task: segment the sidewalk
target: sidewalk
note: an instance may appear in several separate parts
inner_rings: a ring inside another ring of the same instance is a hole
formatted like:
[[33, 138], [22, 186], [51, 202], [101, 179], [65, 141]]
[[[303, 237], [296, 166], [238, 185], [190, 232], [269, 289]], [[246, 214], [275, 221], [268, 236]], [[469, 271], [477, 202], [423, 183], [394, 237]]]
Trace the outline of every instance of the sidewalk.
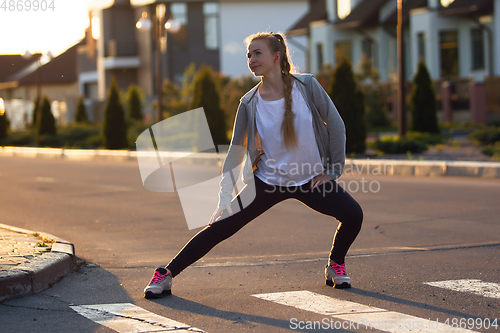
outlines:
[[[461, 149], [447, 148], [440, 151], [432, 150], [422, 154], [414, 155], [410, 159], [405, 154], [395, 155], [374, 156], [370, 158], [346, 159], [344, 173], [345, 175], [360, 174], [395, 176], [413, 176], [436, 177], [444, 176], [465, 177], [500, 178], [500, 162], [483, 159], [479, 161], [470, 159], [482, 157], [479, 152], [470, 147], [462, 147]], [[120, 150], [116, 151], [110, 150], [98, 150], [90, 149], [86, 150], [18, 147], [0, 147], [0, 156], [7, 156], [28, 158], [61, 159], [76, 161], [116, 161], [137, 163], [141, 158], [141, 154], [134, 151]], [[216, 160], [212, 154], [206, 153], [197, 153], [185, 158], [187, 153], [176, 153], [162, 152], [162, 158], [171, 158], [182, 163], [205, 165], [213, 164]], [[225, 160], [225, 154], [220, 154], [221, 161]], [[150, 151], [145, 154], [155, 154]]]
[[51, 235], [1, 224], [0, 225], [0, 302], [18, 296], [36, 293], [46, 289], [65, 276], [69, 273], [73, 271], [74, 251], [74, 246], [70, 243]]

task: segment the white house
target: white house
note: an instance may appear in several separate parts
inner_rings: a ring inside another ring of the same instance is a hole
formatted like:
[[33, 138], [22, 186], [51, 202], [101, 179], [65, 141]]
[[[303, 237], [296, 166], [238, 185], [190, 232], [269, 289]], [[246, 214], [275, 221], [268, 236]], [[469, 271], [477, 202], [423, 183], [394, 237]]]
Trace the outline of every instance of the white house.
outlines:
[[[433, 79], [463, 77], [483, 81], [487, 76], [500, 75], [500, 0], [404, 0], [403, 9], [404, 13], [406, 77], [409, 81], [416, 71], [419, 58], [424, 60]], [[373, 58], [373, 65], [378, 69], [381, 81], [388, 82], [396, 80], [397, 58], [396, 32], [397, 16], [397, 0], [310, 0], [313, 2], [324, 3], [323, 9], [327, 14], [325, 18], [320, 20], [309, 20], [308, 25], [308, 34], [310, 50], [310, 70], [316, 73], [324, 63], [336, 64], [335, 50], [340, 50], [349, 58], [355, 67], [360, 61], [363, 53], [369, 58]], [[292, 26], [290, 34], [300, 33], [300, 29]]]
[[[246, 48], [243, 40], [248, 36], [254, 33], [267, 31], [268, 32], [285, 32], [309, 10], [309, 5], [307, 0], [283, 0], [261, 1], [235, 0], [219, 0], [220, 12], [220, 34], [221, 38], [220, 61], [220, 66], [221, 72], [231, 76], [239, 76], [243, 74], [250, 74], [247, 64], [246, 53]], [[299, 37], [290, 38], [288, 45], [289, 45], [293, 61], [300, 71], [307, 71], [306, 57], [307, 39], [304, 35]]]

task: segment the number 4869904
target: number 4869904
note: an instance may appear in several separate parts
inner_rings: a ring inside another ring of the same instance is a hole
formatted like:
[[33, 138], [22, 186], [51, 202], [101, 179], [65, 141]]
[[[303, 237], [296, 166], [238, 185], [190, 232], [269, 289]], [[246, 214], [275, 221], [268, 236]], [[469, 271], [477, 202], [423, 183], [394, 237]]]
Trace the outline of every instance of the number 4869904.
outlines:
[[24, 11], [46, 11], [50, 10], [54, 11], [55, 7], [54, 0], [3, 0], [0, 6], [0, 10], [13, 12], [15, 11], [19, 12]]

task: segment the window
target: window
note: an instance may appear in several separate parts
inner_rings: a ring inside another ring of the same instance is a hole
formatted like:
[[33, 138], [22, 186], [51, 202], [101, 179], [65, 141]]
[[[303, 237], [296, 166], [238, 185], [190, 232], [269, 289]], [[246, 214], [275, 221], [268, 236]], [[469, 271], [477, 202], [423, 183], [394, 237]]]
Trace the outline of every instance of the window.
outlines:
[[373, 46], [372, 41], [368, 39], [364, 39], [362, 42], [362, 52], [365, 56], [367, 60], [370, 60], [373, 64]]
[[455, 30], [451, 30], [447, 31], [440, 31], [440, 50], [441, 72], [441, 77], [451, 77], [459, 75], [459, 66], [458, 43], [458, 32]]
[[174, 33], [169, 33], [169, 39], [168, 43], [172, 42], [172, 49], [175, 51], [184, 51], [187, 49], [188, 41], [187, 35], [188, 11], [186, 3], [172, 3], [170, 7], [171, 14], [173, 19], [177, 20], [180, 24], [180, 28], [178, 32]]
[[426, 37], [425, 33], [421, 32], [422, 33], [418, 33], [417, 37], [417, 41], [418, 45], [417, 44], [418, 52], [418, 61], [425, 61], [426, 56], [425, 55], [426, 51], [425, 44]]
[[478, 28], [471, 30], [472, 54], [472, 70], [484, 69], [485, 67], [484, 41], [484, 34], [482, 29]]
[[352, 62], [351, 54], [352, 44], [350, 41], [345, 41], [341, 42], [337, 42], [335, 46], [335, 47], [337, 58], [343, 56], [347, 57], [348, 60]]
[[321, 69], [323, 65], [323, 44], [321, 43], [317, 43], [316, 45], [317, 65], [318, 71], [321, 70]]
[[219, 5], [216, 3], [204, 3], [203, 6], [204, 21], [205, 35], [205, 45], [206, 49], [211, 50], [215, 50], [219, 49]]
[[441, 0], [440, 2], [443, 7], [447, 7], [456, 0]]
[[343, 19], [347, 17], [351, 12], [351, 0], [337, 0], [337, 16], [341, 19]]

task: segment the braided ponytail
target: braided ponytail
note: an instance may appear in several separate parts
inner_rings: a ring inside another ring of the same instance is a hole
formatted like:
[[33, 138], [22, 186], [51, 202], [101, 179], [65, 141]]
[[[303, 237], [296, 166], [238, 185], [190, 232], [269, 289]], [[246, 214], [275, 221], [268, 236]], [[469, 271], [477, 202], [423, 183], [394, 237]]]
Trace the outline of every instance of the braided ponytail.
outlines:
[[280, 64], [282, 76], [284, 84], [285, 112], [281, 130], [285, 146], [288, 150], [297, 148], [299, 145], [294, 123], [294, 113], [292, 110], [292, 91], [293, 85], [292, 78], [293, 66], [291, 61], [288, 56], [287, 47], [284, 37], [280, 34], [270, 33], [261, 33], [249, 36], [245, 41], [248, 46], [253, 40], [264, 40], [273, 52], [280, 52]]
[[280, 62], [282, 74], [282, 78], [284, 83], [285, 112], [285, 114], [281, 129], [285, 146], [289, 150], [294, 148], [298, 148], [298, 140], [295, 129], [294, 120], [294, 113], [292, 110], [292, 91], [293, 85], [291, 73], [291, 65], [288, 56], [286, 42], [280, 34], [273, 34], [280, 42], [280, 55], [281, 57]]

